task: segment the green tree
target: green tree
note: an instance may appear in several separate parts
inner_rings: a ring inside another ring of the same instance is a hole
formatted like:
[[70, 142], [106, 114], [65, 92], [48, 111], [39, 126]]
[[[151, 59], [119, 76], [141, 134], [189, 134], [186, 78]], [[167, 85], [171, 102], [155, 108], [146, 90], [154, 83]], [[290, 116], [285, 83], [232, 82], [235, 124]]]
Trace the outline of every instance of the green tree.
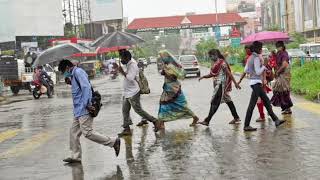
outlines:
[[207, 54], [210, 49], [213, 49], [218, 47], [216, 41], [214, 39], [210, 39], [204, 40], [206, 39], [201, 39], [199, 43], [196, 46], [196, 51], [197, 51], [196, 53], [199, 59], [203, 60], [207, 60], [208, 58]]
[[281, 29], [279, 25], [270, 25], [267, 29], [267, 31], [281, 31]]
[[290, 36], [293, 41], [294, 42], [290, 42], [287, 46], [288, 50], [289, 49], [299, 48], [299, 45], [307, 42], [306, 38], [303, 35], [303, 34], [296, 32], [291, 34], [290, 35]]

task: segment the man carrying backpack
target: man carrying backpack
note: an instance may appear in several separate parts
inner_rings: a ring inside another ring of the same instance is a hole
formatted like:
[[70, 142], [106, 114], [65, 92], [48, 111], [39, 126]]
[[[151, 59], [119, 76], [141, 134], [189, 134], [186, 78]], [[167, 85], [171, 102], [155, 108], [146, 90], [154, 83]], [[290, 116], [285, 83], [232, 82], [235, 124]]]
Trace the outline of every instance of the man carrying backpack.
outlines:
[[159, 122], [156, 118], [152, 116], [142, 109], [140, 101], [140, 96], [142, 92], [142, 87], [139, 86], [139, 69], [136, 61], [132, 59], [132, 56], [130, 52], [126, 50], [122, 50], [120, 53], [121, 63], [125, 65], [126, 65], [127, 69], [126, 72], [122, 69], [122, 67], [117, 65], [118, 67], [119, 72], [124, 76], [124, 93], [122, 109], [123, 117], [123, 128], [124, 128], [123, 132], [122, 132], [117, 135], [122, 136], [128, 136], [132, 135], [131, 128], [130, 130], [130, 125], [132, 125], [132, 122], [130, 116], [130, 111], [131, 107], [133, 108], [135, 112], [141, 116], [142, 118], [147, 120], [153, 123], [155, 132], [159, 131]]
[[91, 85], [89, 81], [88, 76], [84, 70], [75, 66], [68, 60], [62, 60], [59, 65], [59, 71], [63, 73], [66, 79], [69, 79], [72, 86], [73, 110], [74, 114], [74, 118], [72, 126], [70, 130], [70, 143], [71, 157], [65, 159], [62, 161], [69, 163], [81, 163], [81, 152], [80, 137], [82, 134], [88, 139], [97, 143], [114, 148], [117, 157], [120, 150], [120, 138], [111, 138], [103, 136], [93, 130], [92, 126], [93, 122], [93, 118], [92, 114], [95, 114], [96, 108], [93, 103], [92, 98], [93, 93]]

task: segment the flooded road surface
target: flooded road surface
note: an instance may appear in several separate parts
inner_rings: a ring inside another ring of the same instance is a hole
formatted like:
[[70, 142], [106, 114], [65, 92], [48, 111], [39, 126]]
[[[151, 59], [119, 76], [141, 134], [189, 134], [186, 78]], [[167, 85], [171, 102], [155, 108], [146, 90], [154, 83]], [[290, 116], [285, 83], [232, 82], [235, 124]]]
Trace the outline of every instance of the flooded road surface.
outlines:
[[[166, 130], [157, 134], [153, 134], [151, 125], [141, 128], [133, 126], [133, 137], [122, 138], [120, 155], [116, 159], [113, 149], [96, 144], [82, 137], [81, 139], [83, 155], [83, 164], [64, 165], [62, 160], [69, 155], [69, 130], [72, 120], [72, 101], [69, 87], [61, 86], [57, 88], [55, 97], [51, 99], [43, 97], [39, 100], [31, 100], [16, 102], [0, 106], [0, 180], [9, 180], [26, 179], [67, 180], [96, 179], [100, 180], [117, 179], [181, 179], [185, 180], [196, 179], [320, 179], [320, 122], [320, 106], [294, 97], [295, 105], [292, 116], [282, 116], [279, 109], [275, 108], [276, 114], [288, 121], [284, 126], [276, 129], [271, 121], [267, 121], [263, 124], [254, 122], [259, 113], [255, 110], [251, 125], [259, 128], [257, 132], [247, 133], [243, 132], [243, 122], [239, 125], [231, 125], [227, 123], [233, 118], [226, 105], [222, 104], [209, 127], [198, 126], [194, 128], [189, 127], [191, 119], [172, 122], [166, 124]], [[99, 115], [94, 121], [94, 129], [103, 134], [113, 137], [121, 131], [122, 117], [121, 113], [122, 79], [110, 80], [107, 76], [93, 81], [95, 89], [99, 90], [103, 97], [103, 106]], [[182, 84], [192, 110], [203, 119], [208, 113], [212, 91], [212, 80], [204, 80], [200, 84], [196, 78], [187, 78]], [[156, 116], [163, 79], [156, 71], [156, 66], [152, 65], [146, 69], [146, 75], [150, 82], [151, 94], [142, 96], [142, 105], [147, 111]], [[234, 90], [231, 94], [239, 114], [242, 119], [244, 118], [251, 91], [245, 81], [241, 91]], [[132, 112], [133, 124], [140, 122], [140, 117]], [[205, 74], [209, 69], [202, 69]]]

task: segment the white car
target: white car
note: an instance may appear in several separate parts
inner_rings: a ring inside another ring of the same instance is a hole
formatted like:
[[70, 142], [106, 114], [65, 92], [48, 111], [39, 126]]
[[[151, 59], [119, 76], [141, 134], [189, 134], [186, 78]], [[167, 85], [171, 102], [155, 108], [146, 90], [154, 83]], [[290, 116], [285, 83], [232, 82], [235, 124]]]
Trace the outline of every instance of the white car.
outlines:
[[196, 57], [197, 56], [191, 55], [182, 55], [179, 57], [179, 61], [181, 64], [187, 75], [188, 74], [196, 74], [198, 78], [199, 76], [200, 78], [201, 74], [198, 61]]

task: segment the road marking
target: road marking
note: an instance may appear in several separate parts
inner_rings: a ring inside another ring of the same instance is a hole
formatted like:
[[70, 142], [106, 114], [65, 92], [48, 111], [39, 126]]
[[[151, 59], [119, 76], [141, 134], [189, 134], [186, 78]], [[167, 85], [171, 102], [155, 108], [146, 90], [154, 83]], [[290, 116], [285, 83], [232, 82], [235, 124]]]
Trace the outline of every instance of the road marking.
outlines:
[[16, 129], [12, 130], [8, 130], [0, 133], [0, 143], [6, 140], [16, 136], [21, 130], [22, 129]]
[[305, 102], [301, 103], [298, 103], [295, 105], [301, 109], [314, 113], [320, 115], [320, 105], [312, 102]]
[[56, 135], [56, 133], [52, 131], [48, 131], [50, 132], [42, 132], [33, 136], [30, 138], [18, 144], [12, 148], [6, 151], [7, 152], [0, 153], [0, 159], [4, 159], [16, 157], [27, 154], [38, 148], [47, 141], [52, 138]]

